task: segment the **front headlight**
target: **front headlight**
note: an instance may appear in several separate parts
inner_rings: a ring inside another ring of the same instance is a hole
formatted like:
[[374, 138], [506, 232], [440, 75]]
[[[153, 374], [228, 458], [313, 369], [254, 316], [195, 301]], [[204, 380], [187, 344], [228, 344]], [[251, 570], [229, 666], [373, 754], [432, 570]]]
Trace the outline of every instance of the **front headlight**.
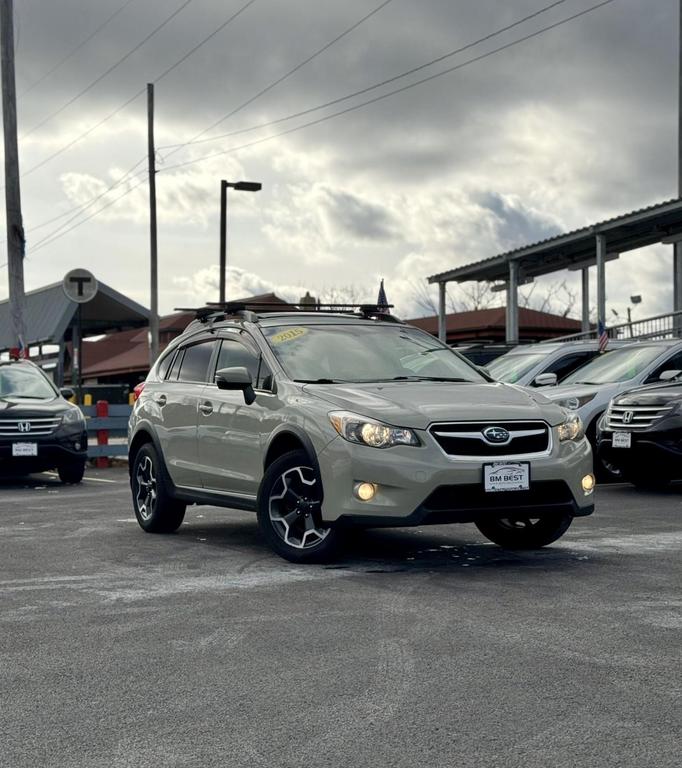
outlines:
[[577, 410], [592, 401], [596, 397], [596, 393], [585, 395], [581, 397], [571, 397], [554, 400], [554, 402], [570, 411]]
[[79, 408], [70, 408], [62, 414], [62, 424], [71, 424], [84, 423], [85, 420], [83, 415]]
[[576, 441], [582, 439], [584, 436], [584, 430], [582, 421], [577, 414], [569, 414], [566, 421], [558, 426], [558, 436], [561, 443], [568, 440]]
[[393, 427], [371, 419], [353, 413], [342, 411], [329, 413], [330, 422], [339, 435], [348, 441], [377, 448], [386, 448], [397, 445], [419, 446], [419, 440], [411, 429]]

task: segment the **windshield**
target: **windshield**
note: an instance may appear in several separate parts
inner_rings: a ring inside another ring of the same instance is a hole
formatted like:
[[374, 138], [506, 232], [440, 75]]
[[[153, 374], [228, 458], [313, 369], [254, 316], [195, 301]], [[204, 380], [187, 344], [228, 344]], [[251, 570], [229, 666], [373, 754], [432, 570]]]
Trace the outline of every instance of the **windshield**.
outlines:
[[515, 383], [541, 362], [546, 359], [548, 353], [544, 353], [508, 354], [504, 355], [490, 362], [487, 367], [493, 377], [498, 380], [508, 383]]
[[400, 380], [439, 380], [481, 383], [486, 380], [473, 366], [448, 347], [442, 345], [430, 335], [413, 328], [385, 324], [373, 326], [365, 325], [338, 324], [301, 327], [295, 326], [282, 326], [263, 328], [263, 332], [278, 359], [290, 377], [295, 380], [315, 383], [374, 382]]
[[561, 385], [576, 384], [602, 384], [628, 381], [642, 372], [655, 360], [665, 352], [667, 348], [659, 346], [640, 346], [622, 348], [596, 358], [564, 379]]
[[56, 398], [56, 392], [42, 373], [27, 365], [18, 364], [0, 366], [0, 398], [8, 398], [37, 399], [44, 400]]

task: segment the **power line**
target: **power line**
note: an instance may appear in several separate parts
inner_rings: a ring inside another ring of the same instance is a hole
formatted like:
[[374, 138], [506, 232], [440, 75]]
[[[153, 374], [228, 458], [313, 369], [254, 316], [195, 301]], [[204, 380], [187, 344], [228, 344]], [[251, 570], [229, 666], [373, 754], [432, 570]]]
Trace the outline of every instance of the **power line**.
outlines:
[[128, 189], [122, 194], [107, 203], [89, 216], [70, 227], [59, 234], [51, 233], [44, 238], [38, 241], [35, 246], [28, 249], [30, 255], [47, 246], [98, 215], [134, 191], [139, 187], [145, 183], [146, 179], [142, 178], [138, 183]]
[[108, 17], [83, 40], [53, 66], [29, 86], [19, 95], [19, 100], [25, 96], [46, 79], [60, 68], [70, 59], [84, 47], [112, 21], [130, 5], [137, 0], [127, 0], [121, 6]]
[[[567, 2], [567, 0], [556, 0], [550, 4], [514, 22], [465, 45], [435, 58], [418, 66], [364, 88], [326, 102], [286, 116], [249, 127], [202, 139], [197, 138], [215, 127], [218, 123], [203, 131], [187, 142], [163, 146], [159, 150], [170, 149], [175, 150], [165, 156], [168, 157], [187, 145], [206, 143], [268, 127], [300, 117], [304, 116], [351, 99], [409, 76], [461, 53], [502, 34], [518, 26]], [[217, 122], [221, 122], [236, 113], [236, 109]]]
[[23, 134], [21, 138], [25, 138], [33, 133], [58, 115], [88, 92], [122, 64], [144, 45], [173, 19], [187, 7], [194, 0], [186, 0], [172, 13], [168, 16], [137, 44], [106, 70], [75, 95], [69, 99], [58, 108]]
[[[385, 0], [376, 7], [306, 58], [297, 64], [291, 69], [238, 106], [198, 133], [186, 142], [168, 147], [174, 149], [163, 159], [166, 159], [187, 145], [197, 143], [197, 139], [237, 113], [280, 84], [356, 29], [394, 0]], [[559, 0], [564, 3], [567, 0]]]
[[[172, 170], [208, 160], [257, 145], [325, 122], [332, 119], [352, 112], [456, 71], [534, 38], [548, 31], [552, 30], [610, 4], [616, 0], [605, 0], [584, 10], [504, 45], [454, 66], [396, 89], [390, 91], [360, 103], [269, 136], [263, 137], [248, 143], [186, 161], [160, 169], [162, 171]], [[292, 115], [270, 123], [292, 119]], [[256, 128], [244, 129], [255, 130]]]
[[[92, 133], [145, 93], [144, 86], [132, 96], [99, 121], [35, 165], [26, 170], [22, 175], [23, 177], [31, 174], [65, 152]], [[204, 38], [178, 60], [164, 70], [153, 82], [158, 82], [180, 65], [241, 14], [245, 10], [257, 0], [250, 0], [215, 30]]]

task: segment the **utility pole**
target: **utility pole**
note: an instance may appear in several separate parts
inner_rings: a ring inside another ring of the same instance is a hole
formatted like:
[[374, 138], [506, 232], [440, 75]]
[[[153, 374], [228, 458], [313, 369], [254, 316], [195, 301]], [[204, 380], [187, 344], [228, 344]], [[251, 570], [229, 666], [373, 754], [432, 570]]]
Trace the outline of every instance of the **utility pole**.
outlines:
[[[678, 83], [678, 197], [682, 197], [682, 0], [679, 2], [679, 34], [678, 38], [679, 56]], [[674, 246], [674, 311], [682, 311], [682, 242], [677, 242]], [[682, 335], [682, 321], [676, 317], [674, 325], [677, 335]]]
[[150, 315], [149, 326], [150, 348], [150, 368], [158, 357], [159, 349], [158, 283], [157, 223], [156, 200], [156, 178], [154, 128], [154, 83], [148, 83], [147, 88], [148, 122], [148, 160], [150, 211]]
[[2, 75], [2, 98], [4, 133], [5, 179], [7, 246], [10, 319], [21, 355], [28, 357], [28, 350], [24, 317], [24, 281], [23, 264], [25, 248], [25, 242], [21, 209], [17, 127], [14, 51], [14, 35], [13, 0], [0, 0], [0, 52]]
[[227, 214], [226, 216], [227, 193], [228, 182], [225, 180], [221, 180], [220, 191], [220, 242], [219, 265], [219, 302], [222, 304], [226, 302], [226, 241], [227, 235], [226, 228]]

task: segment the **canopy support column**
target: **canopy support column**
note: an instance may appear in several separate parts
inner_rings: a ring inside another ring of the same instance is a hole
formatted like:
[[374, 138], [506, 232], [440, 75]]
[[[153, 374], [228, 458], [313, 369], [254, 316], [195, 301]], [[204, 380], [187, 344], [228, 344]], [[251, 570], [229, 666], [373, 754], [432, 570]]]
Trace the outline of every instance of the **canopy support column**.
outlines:
[[509, 278], [507, 286], [507, 304], [506, 327], [506, 340], [508, 344], [519, 344], [518, 299], [519, 265], [518, 261], [513, 260], [509, 262]]
[[606, 329], [606, 279], [605, 275], [606, 253], [606, 237], [600, 234], [596, 236], [596, 256], [597, 278], [597, 307], [598, 329]]
[[582, 332], [587, 334], [590, 330], [590, 317], [589, 294], [589, 268], [585, 266], [582, 270]]
[[446, 324], [446, 283], [441, 281], [438, 285], [439, 291], [438, 316], [438, 337], [441, 342], [447, 343]]

